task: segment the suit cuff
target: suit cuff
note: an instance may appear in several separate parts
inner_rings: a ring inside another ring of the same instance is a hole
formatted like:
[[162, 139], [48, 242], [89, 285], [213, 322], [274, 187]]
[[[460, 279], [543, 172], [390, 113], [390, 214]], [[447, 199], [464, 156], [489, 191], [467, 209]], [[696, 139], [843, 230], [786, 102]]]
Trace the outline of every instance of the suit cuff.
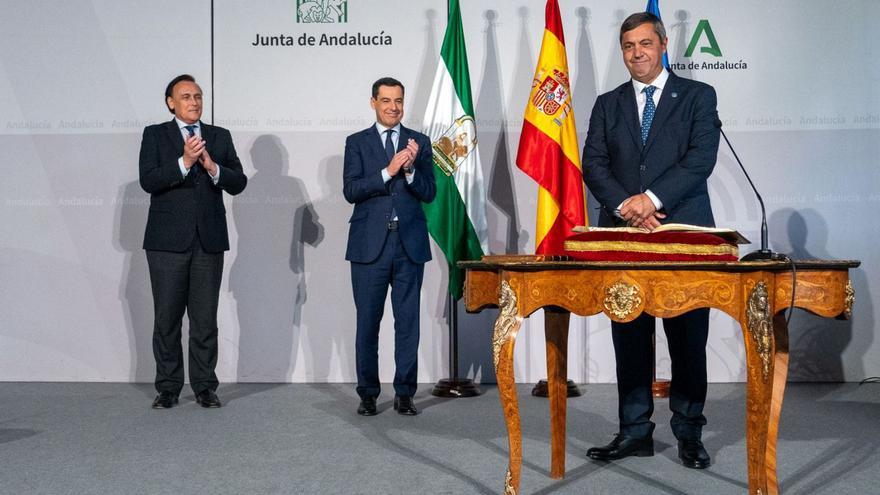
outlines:
[[215, 186], [217, 185], [220, 177], [220, 172], [221, 168], [220, 164], [215, 162], [216, 170], [216, 175], [212, 176], [208, 174], [212, 181]]
[[407, 184], [412, 184], [414, 180], [414, 176], [416, 171], [413, 168], [412, 172], [408, 173], [405, 174], [405, 177]]
[[645, 193], [651, 200], [658, 211], [662, 209], [663, 205], [663, 204], [660, 200], [654, 193], [649, 190], [646, 190]]
[[386, 183], [391, 180], [392, 177], [390, 175], [384, 167], [381, 172], [381, 175], [384, 183]]
[[181, 173], [184, 179], [187, 175], [188, 175], [189, 171], [184, 165], [183, 159], [183, 155], [178, 159], [178, 163]]

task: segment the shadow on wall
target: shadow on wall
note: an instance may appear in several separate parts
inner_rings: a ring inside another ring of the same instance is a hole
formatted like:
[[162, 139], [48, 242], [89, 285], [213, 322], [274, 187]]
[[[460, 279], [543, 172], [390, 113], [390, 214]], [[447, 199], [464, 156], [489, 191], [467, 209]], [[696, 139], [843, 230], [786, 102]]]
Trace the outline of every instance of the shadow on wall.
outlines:
[[149, 195], [143, 191], [137, 180], [120, 186], [117, 198], [114, 226], [114, 246], [119, 252], [125, 252], [119, 290], [119, 298], [122, 305], [129, 339], [131, 362], [129, 374], [129, 382], [153, 382], [155, 375], [155, 363], [152, 352], [153, 305], [149, 274], [146, 258], [142, 245], [149, 204]]
[[[415, 86], [411, 91], [412, 96], [407, 97], [406, 112], [406, 120], [412, 124], [413, 128], [422, 133], [422, 125], [425, 111], [431, 91], [439, 57], [438, 50], [436, 44], [438, 20], [437, 11], [433, 9], [428, 9], [424, 12], [425, 18], [424, 32], [425, 30], [424, 50], [421, 59], [421, 67], [418, 73], [417, 80], [411, 81], [408, 86]], [[443, 15], [443, 24], [445, 27], [445, 15]]]
[[[856, 304], [853, 311], [853, 319], [843, 321], [820, 317], [798, 309], [792, 316], [790, 326], [790, 353], [789, 380], [809, 382], [837, 382], [846, 380], [843, 363], [843, 353], [848, 349], [856, 350], [857, 358], [851, 350], [847, 356], [847, 368], [856, 370], [849, 380], [860, 380], [865, 377], [863, 361], [865, 352], [869, 349], [874, 336], [868, 331], [854, 332], [854, 328], [869, 328], [874, 320], [867, 280], [863, 267], [849, 272], [856, 295]], [[773, 212], [767, 222], [775, 232], [771, 234], [773, 248], [795, 259], [848, 259], [847, 253], [834, 254], [827, 252], [828, 234], [828, 224], [819, 212], [810, 208], [797, 210], [787, 208]], [[784, 225], [786, 235], [780, 235], [779, 231]], [[871, 322], [856, 326], [855, 322]]]
[[[514, 184], [515, 154], [512, 158], [509, 151], [514, 139], [518, 139], [519, 133], [510, 136], [510, 129], [521, 129], [521, 115], [507, 116], [504, 111], [505, 107], [517, 112], [525, 106], [531, 87], [534, 69], [528, 27], [529, 10], [523, 6], [518, 11], [520, 27], [520, 36], [517, 51], [518, 57], [514, 73], [513, 84], [508, 105], [501, 104], [504, 93], [496, 31], [496, 24], [505, 22], [497, 11], [489, 10], [485, 12], [485, 54], [483, 76], [480, 92], [475, 103], [477, 119], [498, 125], [482, 126], [481, 131], [481, 163], [490, 170], [484, 170], [484, 177], [488, 177], [489, 182], [487, 214], [490, 235], [489, 248], [492, 254], [507, 254], [524, 252], [528, 239], [528, 231], [521, 229], [517, 209], [517, 201]], [[493, 243], [494, 239], [503, 239], [503, 244]]]
[[[579, 149], [582, 150], [589, 128], [589, 119], [596, 100], [600, 93], [598, 88], [593, 51], [589, 26], [591, 18], [591, 10], [584, 7], [578, 7], [575, 12], [579, 20], [579, 25], [576, 40], [576, 55], [575, 64], [569, 67], [577, 70], [577, 77], [572, 88], [574, 111], [579, 137]], [[586, 193], [587, 213], [587, 220], [589, 225], [597, 226], [601, 205], [588, 189], [585, 189]], [[589, 164], [581, 163], [582, 170], [586, 170]]]
[[[669, 45], [667, 49], [670, 63], [677, 63], [686, 64], [691, 61], [684, 57], [688, 44], [690, 40], [688, 36], [691, 34], [690, 25], [690, 15], [689, 11], [683, 10], [677, 10], [674, 15], [677, 22], [670, 23], [664, 22], [667, 27], [667, 34], [670, 39], [670, 44], [675, 46], [674, 50]], [[676, 75], [690, 79], [693, 79], [693, 70], [686, 68], [682, 70], [675, 70]]]
[[630, 80], [631, 77], [622, 60], [622, 54], [619, 42], [619, 35], [621, 26], [623, 22], [630, 13], [621, 9], [614, 11], [614, 19], [610, 25], [610, 34], [613, 38], [613, 42], [610, 45], [610, 52], [608, 57], [604, 83], [602, 87], [605, 91], [609, 91]]
[[[484, 14], [484, 44], [483, 79], [475, 103], [475, 113], [479, 123], [484, 123], [479, 129], [481, 161], [484, 168], [483, 176], [488, 178], [489, 186], [487, 193], [487, 222], [489, 229], [489, 254], [518, 253], [528, 234], [520, 229], [512, 170], [515, 165], [508, 151], [508, 120], [502, 100], [505, 93], [502, 82], [496, 31], [497, 24], [504, 21], [496, 10], [486, 10]], [[469, 378], [481, 383], [496, 383], [492, 359], [491, 338], [493, 325], [498, 312], [491, 308], [475, 314], [466, 313], [463, 299], [457, 302], [459, 351], [458, 360], [458, 377]], [[525, 90], [524, 103], [530, 87], [531, 75], [531, 50], [525, 28], [528, 16], [527, 8], [519, 8], [521, 28], [519, 59], [517, 63], [514, 94]], [[442, 307], [446, 309], [448, 322], [448, 297]], [[452, 375], [450, 369], [443, 375]], [[502, 243], [492, 242], [499, 238]]]
[[303, 251], [304, 244], [316, 246], [323, 240], [323, 227], [318, 222], [302, 181], [289, 175], [289, 154], [276, 135], [263, 135], [256, 138], [250, 150], [253, 167], [256, 171], [249, 181], [247, 189], [233, 200], [233, 216], [238, 234], [238, 242], [229, 278], [229, 289], [236, 301], [239, 331], [237, 380], [241, 382], [290, 382], [299, 339], [301, 309], [307, 298]]
[[349, 220], [353, 208], [343, 199], [343, 156], [333, 155], [321, 161], [319, 167], [320, 198], [314, 202], [314, 210], [318, 212], [326, 229], [326, 236], [321, 247], [321, 255], [309, 264], [310, 290], [315, 302], [305, 308], [303, 315], [303, 353], [306, 373], [305, 380], [309, 382], [339, 381], [339, 377], [355, 377], [354, 347], [356, 324], [356, 317], [350, 281], [349, 263], [345, 259], [345, 250], [347, 245]]

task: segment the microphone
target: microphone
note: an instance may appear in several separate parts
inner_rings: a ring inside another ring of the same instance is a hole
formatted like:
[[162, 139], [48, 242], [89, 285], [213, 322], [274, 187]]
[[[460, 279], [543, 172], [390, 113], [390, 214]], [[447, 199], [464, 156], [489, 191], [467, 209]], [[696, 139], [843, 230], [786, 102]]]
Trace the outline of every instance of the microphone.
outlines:
[[761, 196], [726, 135], [722, 128], [722, 121], [716, 117], [714, 124], [719, 130], [748, 181], [758, 200], [761, 208], [762, 219], [761, 230], [761, 249], [747, 254], [740, 259], [740, 261], [785, 260], [787, 256], [771, 251], [768, 246], [768, 231], [766, 211], [764, 203]]

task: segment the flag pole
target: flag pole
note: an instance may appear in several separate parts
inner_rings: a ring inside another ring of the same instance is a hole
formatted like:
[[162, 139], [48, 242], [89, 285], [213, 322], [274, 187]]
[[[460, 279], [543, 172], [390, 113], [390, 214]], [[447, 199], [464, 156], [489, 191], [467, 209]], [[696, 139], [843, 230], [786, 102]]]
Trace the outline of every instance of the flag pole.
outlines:
[[[481, 393], [471, 380], [459, 376], [459, 355], [457, 302], [461, 295], [461, 272], [455, 264], [461, 259], [479, 259], [487, 248], [487, 229], [485, 219], [485, 193], [482, 187], [482, 176], [477, 149], [476, 132], [464, 37], [458, 0], [448, 0], [447, 5], [447, 25], [441, 49], [441, 55], [426, 112], [425, 128], [434, 144], [434, 171], [437, 193], [433, 202], [424, 204], [429, 232], [446, 257], [448, 266], [447, 309], [449, 340], [449, 378], [442, 379], [433, 387], [432, 396], [452, 398], [477, 396]], [[454, 150], [436, 143], [455, 143]]]
[[[531, 91], [524, 113], [523, 126], [516, 158], [517, 167], [538, 183], [535, 249], [535, 255], [564, 255], [564, 241], [574, 227], [587, 224], [584, 187], [574, 115], [572, 109], [569, 71], [561, 15], [557, 0], [547, 0], [545, 8], [545, 26]], [[533, 396], [548, 397], [547, 380], [540, 380], [532, 390]], [[572, 380], [567, 380], [567, 396], [579, 396], [580, 392]], [[547, 317], [547, 321], [553, 320], [554, 324], [562, 324], [554, 318]], [[570, 320], [565, 317], [566, 326]]]
[[[432, 389], [431, 394], [438, 397], [449, 398], [472, 397], [478, 396], [482, 393], [473, 380], [459, 377], [459, 360], [458, 321], [457, 300], [451, 292], [447, 291], [448, 295], [447, 302], [448, 306], [449, 338], [449, 362], [450, 378], [444, 378], [439, 380]], [[450, 270], [455, 268], [450, 267]]]

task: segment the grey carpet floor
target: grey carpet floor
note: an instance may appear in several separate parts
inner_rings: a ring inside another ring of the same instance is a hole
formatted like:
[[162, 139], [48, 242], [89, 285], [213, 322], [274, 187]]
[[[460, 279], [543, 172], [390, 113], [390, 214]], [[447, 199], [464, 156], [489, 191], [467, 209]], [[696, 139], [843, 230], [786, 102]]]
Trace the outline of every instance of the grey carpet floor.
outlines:
[[[380, 415], [366, 419], [355, 414], [357, 399], [351, 384], [222, 384], [218, 392], [226, 406], [216, 410], [201, 409], [187, 390], [176, 409], [157, 411], [149, 407], [154, 394], [150, 385], [79, 383], [0, 383], [0, 494], [168, 494], [205, 493], [236, 494], [290, 493], [297, 494], [476, 494], [501, 493], [507, 460], [507, 440], [496, 387], [487, 385], [479, 398], [443, 400], [428, 395], [429, 385], [424, 385], [415, 400], [423, 413], [416, 417], [400, 417], [391, 408], [390, 385], [380, 400]], [[744, 384], [710, 384], [704, 440], [714, 463], [707, 471], [688, 470], [678, 465], [676, 444], [668, 426], [670, 414], [665, 400], [656, 401], [655, 456], [602, 464], [584, 458], [587, 447], [606, 443], [616, 428], [616, 390], [614, 385], [583, 385], [584, 396], [568, 401], [567, 476], [562, 480], [549, 479], [549, 425], [547, 401], [528, 396], [529, 385], [519, 386], [524, 448], [522, 494], [742, 494], [747, 492], [744, 428]], [[779, 477], [783, 494], [880, 494], [880, 384], [789, 384], [783, 408], [778, 449]]]

